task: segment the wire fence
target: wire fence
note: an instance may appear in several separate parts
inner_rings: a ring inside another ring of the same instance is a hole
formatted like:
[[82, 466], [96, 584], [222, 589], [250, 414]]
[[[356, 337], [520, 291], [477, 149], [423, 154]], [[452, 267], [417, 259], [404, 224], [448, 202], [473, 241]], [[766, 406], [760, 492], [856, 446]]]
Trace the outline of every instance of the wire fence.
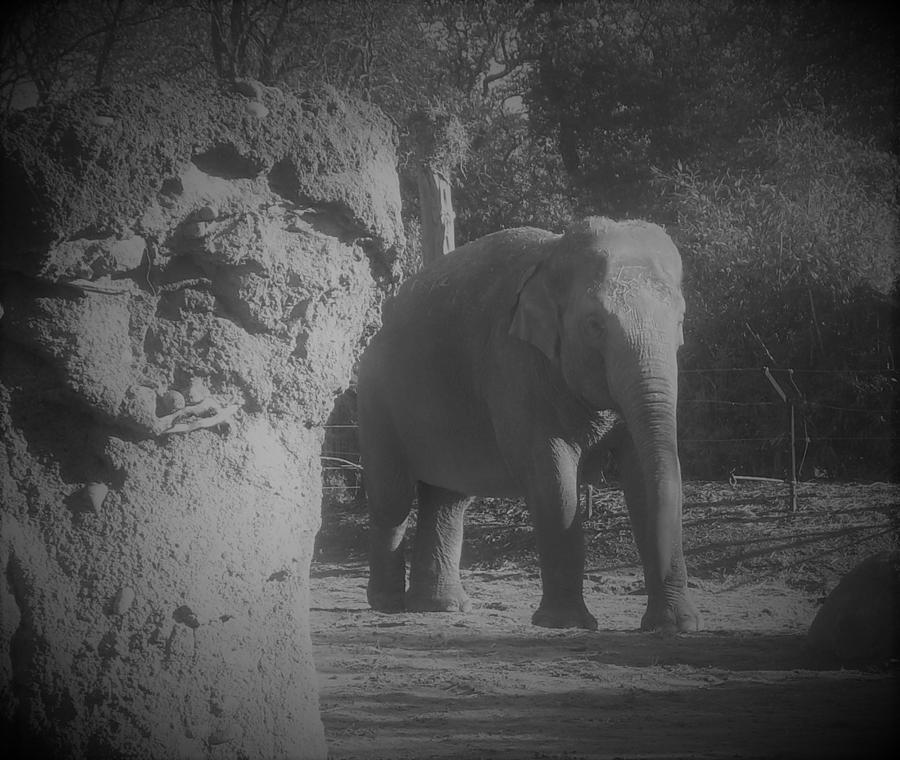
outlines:
[[354, 424], [334, 424], [324, 426], [325, 435], [322, 456], [322, 471], [323, 489], [327, 491], [342, 490], [361, 496], [362, 486], [362, 468], [358, 440], [358, 426]]
[[893, 369], [785, 369], [744, 367], [683, 370], [679, 406], [680, 447], [684, 469], [689, 477], [712, 480], [737, 474], [774, 476], [789, 482], [816, 477], [848, 478], [889, 477], [893, 474], [893, 452], [897, 442], [894, 412], [898, 375]]
[[[898, 378], [898, 371], [865, 369], [801, 370], [744, 367], [741, 368], [682, 369], [679, 405], [679, 444], [685, 478], [711, 480], [778, 480], [789, 484], [812, 477], [842, 477], [841, 462], [871, 465], [870, 469], [891, 477], [894, 449], [898, 441], [894, 407]], [[328, 490], [342, 489], [359, 497], [362, 489], [362, 472], [354, 407], [343, 410], [348, 422], [326, 425], [322, 455], [323, 487]], [[849, 385], [829, 383], [829, 378], [861, 378], [869, 405], [848, 403], [843, 399], [834, 397], [837, 387], [845, 394]]]

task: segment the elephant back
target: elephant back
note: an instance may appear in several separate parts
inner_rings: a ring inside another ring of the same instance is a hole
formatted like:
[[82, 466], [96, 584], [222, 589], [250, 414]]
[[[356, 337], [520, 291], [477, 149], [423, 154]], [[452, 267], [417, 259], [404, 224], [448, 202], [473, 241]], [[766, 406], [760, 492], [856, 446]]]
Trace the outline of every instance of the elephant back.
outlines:
[[514, 304], [519, 283], [525, 272], [552, 252], [547, 243], [558, 240], [561, 236], [538, 228], [522, 227], [493, 233], [459, 247], [428, 265], [405, 281], [394, 298], [385, 306], [384, 323], [386, 328], [395, 320], [408, 320], [413, 313], [422, 316], [433, 314], [456, 320], [481, 319], [484, 311], [493, 312], [500, 303]]

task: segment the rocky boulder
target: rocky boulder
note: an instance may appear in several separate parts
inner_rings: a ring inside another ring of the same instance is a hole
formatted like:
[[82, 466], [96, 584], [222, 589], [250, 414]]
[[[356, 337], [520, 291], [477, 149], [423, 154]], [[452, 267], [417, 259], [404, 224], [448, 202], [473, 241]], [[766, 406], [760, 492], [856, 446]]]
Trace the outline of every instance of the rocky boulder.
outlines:
[[90, 757], [325, 757], [308, 625], [308, 572], [320, 511], [322, 430], [336, 395], [346, 388], [359, 349], [378, 324], [379, 306], [402, 235], [393, 132], [381, 114], [329, 91], [291, 94], [245, 82], [233, 91], [197, 93], [166, 86], [81, 93], [65, 103], [12, 115], [0, 124], [3, 247], [0, 251], [0, 573], [0, 712], [7, 756]]
[[884, 552], [869, 557], [846, 574], [827, 597], [811, 625], [808, 635], [809, 648], [818, 656], [828, 661], [847, 666], [881, 665], [900, 656], [898, 637], [900, 633], [900, 552]]

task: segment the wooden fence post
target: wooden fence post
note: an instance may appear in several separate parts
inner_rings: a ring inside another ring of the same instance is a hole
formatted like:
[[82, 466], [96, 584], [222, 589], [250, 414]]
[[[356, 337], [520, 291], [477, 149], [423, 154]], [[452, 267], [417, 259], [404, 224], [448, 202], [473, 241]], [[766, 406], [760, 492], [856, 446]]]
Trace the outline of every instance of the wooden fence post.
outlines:
[[[788, 481], [790, 489], [791, 507], [792, 512], [797, 512], [797, 488], [796, 455], [795, 410], [794, 400], [783, 389], [771, 373], [768, 367], [762, 367], [765, 376], [786, 406], [787, 410], [788, 437], [790, 448], [790, 476]], [[787, 370], [792, 378], [793, 369]]]

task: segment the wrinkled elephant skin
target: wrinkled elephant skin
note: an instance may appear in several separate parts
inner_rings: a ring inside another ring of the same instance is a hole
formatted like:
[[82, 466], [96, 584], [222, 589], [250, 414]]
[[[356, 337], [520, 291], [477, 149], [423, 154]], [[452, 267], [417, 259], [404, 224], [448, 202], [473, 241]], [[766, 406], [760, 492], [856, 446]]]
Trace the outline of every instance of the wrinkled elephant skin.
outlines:
[[[367, 598], [376, 611], [464, 611], [471, 606], [458, 577], [464, 514], [470, 496], [525, 496], [535, 526], [541, 566], [542, 600], [532, 622], [545, 627], [598, 627], [583, 600], [584, 545], [577, 497], [579, 476], [590, 479], [604, 449], [617, 455], [633, 530], [645, 571], [648, 605], [640, 627], [645, 630], [688, 631], [699, 628], [698, 615], [688, 596], [681, 532], [682, 488], [676, 441], [677, 351], [682, 341], [681, 260], [676, 248], [662, 229], [650, 223], [589, 218], [556, 235], [530, 227], [499, 232], [459, 248], [405, 282], [386, 312], [383, 327], [362, 357], [359, 372], [360, 439], [370, 511], [370, 575]], [[403, 532], [414, 497], [418, 499], [418, 520], [407, 591]]]

